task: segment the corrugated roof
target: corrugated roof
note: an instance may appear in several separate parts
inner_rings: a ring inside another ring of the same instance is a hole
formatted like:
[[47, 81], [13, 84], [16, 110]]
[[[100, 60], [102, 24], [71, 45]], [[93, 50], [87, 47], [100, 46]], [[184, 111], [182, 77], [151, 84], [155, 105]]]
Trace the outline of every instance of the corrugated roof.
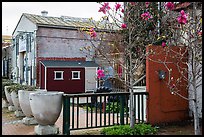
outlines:
[[42, 63], [43, 64], [47, 67], [98, 67], [99, 65], [93, 61], [64, 61], [58, 60], [60, 61], [56, 60], [45, 60], [41, 61]]
[[[37, 15], [33, 14], [23, 13], [24, 16], [34, 23], [40, 26], [41, 25], [53, 26], [70, 27], [75, 28], [82, 27], [86, 27], [88, 28], [93, 27], [95, 26], [93, 25], [98, 23], [95, 21], [93, 21], [94, 23], [91, 22], [89, 18], [80, 18], [67, 16], [55, 17], [47, 16]], [[104, 23], [101, 23], [97, 25], [97, 28], [100, 29], [104, 29]], [[114, 28], [114, 29], [118, 29], [115, 25]], [[109, 27], [108, 29], [110, 29]]]

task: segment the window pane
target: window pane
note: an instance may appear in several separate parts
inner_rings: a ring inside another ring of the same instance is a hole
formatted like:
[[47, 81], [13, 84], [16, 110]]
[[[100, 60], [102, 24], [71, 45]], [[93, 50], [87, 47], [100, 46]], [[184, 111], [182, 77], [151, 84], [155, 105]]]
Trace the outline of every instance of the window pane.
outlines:
[[61, 74], [63, 73], [57, 72], [56, 73], [56, 78], [62, 78]]
[[79, 72], [74, 72], [73, 74], [73, 78], [79, 78], [78, 73]]
[[72, 71], [72, 79], [80, 79], [80, 71]]

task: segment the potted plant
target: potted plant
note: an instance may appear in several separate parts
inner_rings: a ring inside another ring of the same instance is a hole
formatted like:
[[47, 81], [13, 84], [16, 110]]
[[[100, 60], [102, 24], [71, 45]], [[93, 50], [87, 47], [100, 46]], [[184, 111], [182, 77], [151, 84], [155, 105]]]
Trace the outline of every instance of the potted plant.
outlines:
[[30, 101], [30, 104], [33, 115], [38, 123], [37, 127], [36, 125], [35, 128], [35, 133], [39, 135], [49, 135], [58, 134], [59, 132], [59, 127], [56, 127], [55, 124], [61, 112], [62, 106], [62, 102], [63, 92], [51, 91], [47, 92], [40, 92], [30, 93], [29, 97]]
[[33, 125], [37, 124], [37, 122], [34, 117], [32, 113], [31, 106], [30, 108], [29, 94], [32, 93], [39, 91], [35, 86], [27, 86], [26, 89], [22, 90], [18, 90], [18, 94], [19, 102], [21, 108], [26, 117], [25, 116], [22, 120], [24, 124], [29, 125]]

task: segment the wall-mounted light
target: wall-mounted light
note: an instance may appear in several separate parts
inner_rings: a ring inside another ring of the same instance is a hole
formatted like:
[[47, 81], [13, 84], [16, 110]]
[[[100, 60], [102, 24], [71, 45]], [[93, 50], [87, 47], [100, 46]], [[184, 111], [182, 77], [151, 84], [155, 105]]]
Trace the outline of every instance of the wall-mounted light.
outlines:
[[166, 79], [165, 78], [166, 75], [164, 70], [158, 70], [158, 75], [160, 80]]

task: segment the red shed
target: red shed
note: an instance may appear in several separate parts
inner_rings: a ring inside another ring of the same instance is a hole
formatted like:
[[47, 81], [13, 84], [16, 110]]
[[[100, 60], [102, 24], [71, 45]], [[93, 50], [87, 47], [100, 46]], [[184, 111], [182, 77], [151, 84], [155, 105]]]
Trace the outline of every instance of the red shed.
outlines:
[[98, 83], [97, 85], [96, 73], [98, 65], [95, 62], [91, 61], [70, 61], [46, 60], [42, 60], [44, 61], [40, 61], [40, 89], [44, 89], [48, 91], [62, 91], [65, 93], [83, 93], [87, 91], [91, 91], [96, 90]]

